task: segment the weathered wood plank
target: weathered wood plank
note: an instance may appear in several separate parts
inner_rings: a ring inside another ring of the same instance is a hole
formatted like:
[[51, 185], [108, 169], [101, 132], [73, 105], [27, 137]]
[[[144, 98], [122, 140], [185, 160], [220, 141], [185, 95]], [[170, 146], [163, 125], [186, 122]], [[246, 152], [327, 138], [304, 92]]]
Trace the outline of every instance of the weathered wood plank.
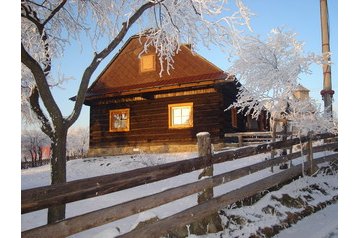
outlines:
[[209, 162], [201, 158], [196, 158], [194, 159], [169, 163], [156, 166], [142, 168], [121, 173], [94, 177], [90, 178], [73, 181], [62, 184], [41, 187], [22, 191], [22, 206], [21, 204], [22, 213], [25, 213], [37, 210], [58, 204], [62, 204], [75, 201], [106, 194], [160, 180], [196, 170], [208, 166]]

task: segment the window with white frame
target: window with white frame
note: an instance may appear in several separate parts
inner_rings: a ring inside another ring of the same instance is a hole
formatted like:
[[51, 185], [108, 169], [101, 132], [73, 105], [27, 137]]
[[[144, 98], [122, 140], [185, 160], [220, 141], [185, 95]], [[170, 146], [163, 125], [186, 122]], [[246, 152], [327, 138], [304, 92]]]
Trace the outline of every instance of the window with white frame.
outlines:
[[168, 119], [169, 124], [169, 128], [179, 129], [184, 128], [188, 128], [193, 127], [193, 103], [181, 103], [179, 104], [169, 104], [168, 107], [168, 111], [169, 121]]

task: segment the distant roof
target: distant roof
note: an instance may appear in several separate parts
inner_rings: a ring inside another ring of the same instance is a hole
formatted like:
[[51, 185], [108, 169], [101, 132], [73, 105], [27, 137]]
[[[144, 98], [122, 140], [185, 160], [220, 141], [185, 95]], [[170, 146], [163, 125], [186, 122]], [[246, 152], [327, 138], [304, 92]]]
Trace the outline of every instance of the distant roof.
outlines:
[[305, 91], [309, 92], [311, 90], [309, 90], [300, 84], [299, 84], [295, 87], [295, 91]]
[[[107, 95], [118, 96], [140, 90], [160, 88], [162, 87], [207, 82], [226, 79], [228, 75], [222, 70], [210, 62], [199, 55], [192, 52], [189, 45], [181, 44], [179, 53], [174, 56], [174, 69], [170, 70], [168, 75], [165, 69], [161, 77], [158, 75], [161, 69], [159, 60], [156, 56], [156, 67], [155, 71], [147, 72], [141, 72], [140, 67], [140, 60], [138, 56], [143, 49], [142, 42], [146, 39], [141, 39], [137, 36], [132, 36], [124, 45], [98, 77], [88, 90], [86, 94], [86, 101], [90, 100], [93, 98], [106, 97]], [[142, 55], [155, 54], [155, 49], [151, 48], [148, 52]]]

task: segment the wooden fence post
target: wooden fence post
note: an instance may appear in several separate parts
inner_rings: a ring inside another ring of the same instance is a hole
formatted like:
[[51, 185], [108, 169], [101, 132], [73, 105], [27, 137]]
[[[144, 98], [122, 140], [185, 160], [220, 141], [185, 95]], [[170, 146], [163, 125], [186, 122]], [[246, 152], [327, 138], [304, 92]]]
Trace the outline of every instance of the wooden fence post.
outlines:
[[312, 134], [310, 133], [308, 133], [308, 137], [309, 137], [307, 144], [307, 156], [306, 158], [308, 163], [307, 163], [309, 167], [308, 168], [308, 175], [311, 176], [315, 171], [314, 172], [313, 155], [312, 138]]
[[[274, 143], [276, 140], [276, 133], [277, 125], [277, 121], [278, 120], [274, 119], [272, 131], [272, 138], [271, 142]], [[275, 156], [276, 151], [274, 151], [276, 150], [272, 148], [271, 151], [271, 160], [273, 160]], [[274, 170], [274, 166], [271, 166], [271, 171], [273, 174]]]
[[[223, 228], [221, 224], [221, 220], [217, 212], [202, 219], [196, 221], [189, 224], [189, 227], [180, 227], [176, 229], [169, 232], [169, 237], [177, 237], [179, 238], [188, 236], [188, 228], [191, 234], [200, 235], [204, 235], [208, 233], [216, 233], [223, 230]], [[197, 133], [198, 155], [209, 162], [211, 162], [212, 158], [211, 144], [210, 133], [206, 132]], [[212, 187], [199, 191], [197, 201], [199, 205], [213, 199], [213, 187]], [[213, 177], [213, 165], [205, 167], [198, 177], [199, 180], [210, 177]]]
[[239, 147], [242, 147], [243, 145], [243, 135], [239, 134], [238, 139]]
[[[215, 233], [219, 231], [223, 230], [220, 217], [219, 217], [218, 213], [215, 213], [205, 218], [200, 221], [190, 224], [190, 229], [193, 234], [201, 235], [209, 233]], [[201, 132], [196, 135], [198, 143], [198, 155], [211, 162], [212, 157], [211, 144], [210, 133], [206, 132]], [[213, 198], [213, 188], [204, 189], [204, 190], [198, 194], [198, 204], [203, 203]], [[213, 164], [203, 169], [198, 178], [199, 180], [205, 177], [213, 177]]]
[[[210, 134], [207, 132], [202, 132], [195, 135], [197, 136], [198, 150], [198, 156], [201, 157], [205, 157], [203, 158], [211, 162], [211, 153], [212, 155], [211, 147], [211, 143]], [[213, 188], [208, 188], [210, 189], [204, 189], [198, 196], [198, 202], [199, 204], [209, 200], [214, 197], [213, 196]], [[213, 175], [213, 167], [212, 165], [203, 169], [198, 178], [199, 180], [205, 177], [212, 177]]]

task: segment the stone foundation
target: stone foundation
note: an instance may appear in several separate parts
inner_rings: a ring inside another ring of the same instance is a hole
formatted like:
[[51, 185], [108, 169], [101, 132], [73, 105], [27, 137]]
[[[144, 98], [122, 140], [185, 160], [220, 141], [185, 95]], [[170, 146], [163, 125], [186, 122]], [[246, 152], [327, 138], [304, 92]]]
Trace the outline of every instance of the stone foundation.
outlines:
[[[108, 156], [128, 154], [149, 153], [166, 153], [189, 152], [198, 152], [197, 144], [164, 144], [160, 145], [156, 144], [157, 145], [151, 144], [143, 144], [145, 145], [133, 146], [122, 146], [110, 148], [90, 148], [88, 152], [88, 157], [104, 156]], [[218, 151], [224, 147], [224, 144], [220, 143], [221, 144], [214, 144], [213, 147], [214, 151]]]

